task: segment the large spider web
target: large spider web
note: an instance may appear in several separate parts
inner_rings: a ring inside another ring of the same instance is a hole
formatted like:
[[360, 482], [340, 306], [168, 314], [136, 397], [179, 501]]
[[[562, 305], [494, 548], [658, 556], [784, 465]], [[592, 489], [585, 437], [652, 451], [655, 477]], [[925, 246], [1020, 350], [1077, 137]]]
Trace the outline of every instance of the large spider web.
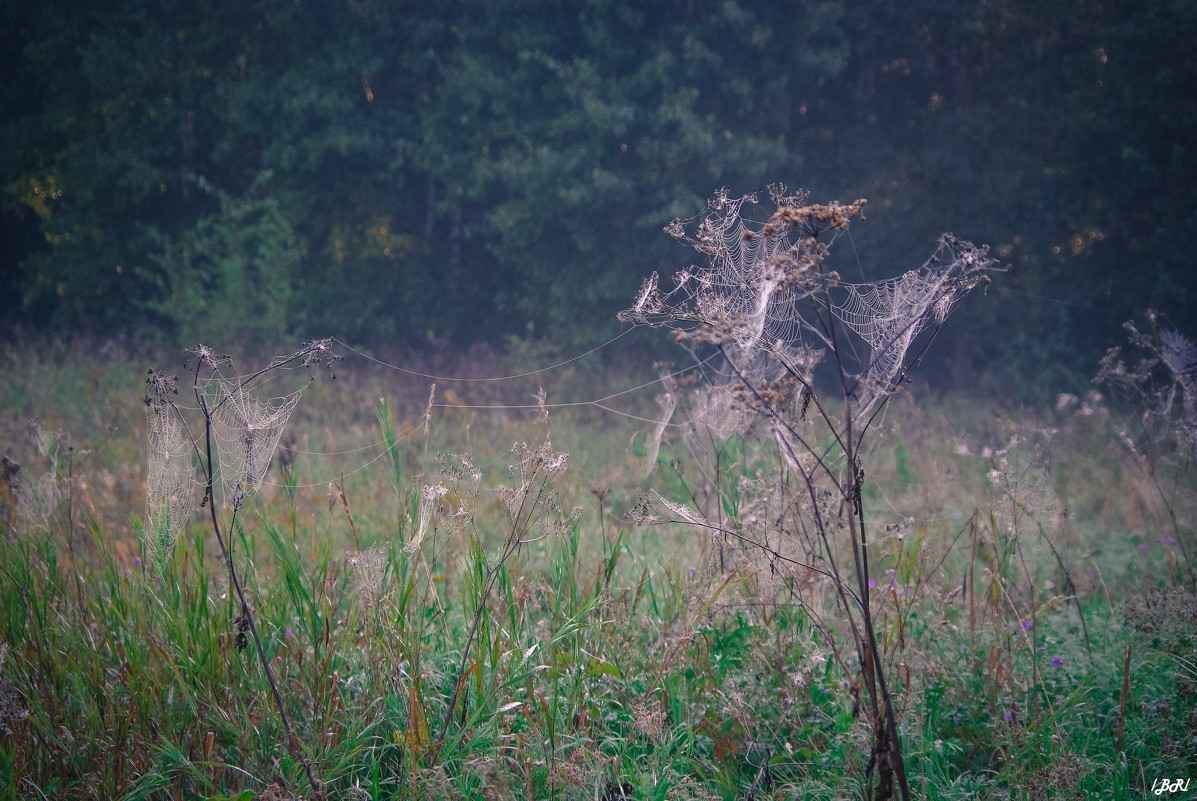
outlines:
[[[708, 327], [705, 340], [722, 346], [734, 370], [750, 380], [766, 382], [776, 377], [783, 369], [767, 354], [775, 347], [784, 347], [800, 341], [803, 322], [798, 303], [816, 287], [807, 275], [825, 245], [794, 236], [790, 225], [778, 222], [749, 227], [741, 215], [742, 206], [758, 202], [755, 195], [730, 199], [725, 189], [709, 201], [709, 213], [703, 216], [692, 234], [683, 220], [675, 220], [664, 230], [707, 256], [706, 264], [679, 271], [674, 277], [674, 287], [665, 294], [658, 289], [659, 276], [655, 273], [644, 283], [634, 306], [618, 315], [622, 321], [679, 327], [695, 324]], [[801, 208], [806, 194], [786, 195], [783, 186], [771, 189], [777, 207]]]
[[154, 404], [149, 409], [149, 442], [147, 496], [147, 519], [151, 548], [158, 554], [167, 554], [193, 511], [196, 493], [195, 471], [189, 444], [183, 435], [182, 424], [170, 408], [162, 404]]
[[[724, 189], [709, 202], [709, 209], [690, 234], [686, 221], [675, 220], [664, 230], [706, 256], [705, 263], [677, 272], [672, 289], [661, 291], [657, 273], [644, 282], [633, 306], [620, 314], [621, 321], [674, 328], [682, 339], [719, 346], [731, 367], [724, 379], [762, 386], [786, 374], [797, 375], [807, 386], [824, 349], [855, 350], [855, 345], [837, 340], [829, 328], [836, 321], [868, 347], [856, 376], [857, 415], [865, 415], [896, 386], [904, 370], [909, 349], [926, 325], [943, 323], [956, 303], [977, 285], [989, 281], [984, 272], [997, 266], [984, 249], [944, 234], [934, 255], [922, 267], [890, 280], [857, 284], [845, 282], [825, 265], [831, 245], [865, 203], [808, 205], [806, 193], [788, 194], [783, 186], [769, 187], [776, 210], [764, 224], [744, 220], [744, 212], [759, 201], [755, 195], [732, 199]], [[829, 311], [834, 321], [819, 313]]]
[[908, 271], [896, 279], [864, 284], [841, 284], [832, 305], [835, 317], [869, 345], [871, 351], [866, 368], [859, 377], [858, 403], [861, 414], [865, 414], [896, 387], [906, 366], [906, 357], [917, 336], [930, 324], [943, 324], [955, 306], [975, 286], [988, 280], [984, 273], [998, 264], [983, 249], [946, 234], [941, 236], [937, 251], [920, 269]]
[[284, 428], [300, 397], [299, 391], [282, 397], [263, 400], [253, 396], [243, 386], [236, 386], [218, 398], [211, 399], [209, 406], [212, 411], [212, 431], [217, 449], [218, 460], [216, 474], [222, 490], [224, 502], [239, 507], [244, 498], [260, 488]]

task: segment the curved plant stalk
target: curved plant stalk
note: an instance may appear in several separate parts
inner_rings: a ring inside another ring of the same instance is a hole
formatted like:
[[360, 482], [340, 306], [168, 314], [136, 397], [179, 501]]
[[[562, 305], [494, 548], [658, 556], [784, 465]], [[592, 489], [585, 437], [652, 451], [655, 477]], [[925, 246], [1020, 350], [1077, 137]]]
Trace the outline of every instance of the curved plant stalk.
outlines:
[[[194, 349], [195, 363], [192, 379], [192, 388], [202, 416], [202, 432], [195, 432], [175, 400], [178, 378], [151, 370], [145, 402], [160, 413], [170, 413], [180, 422], [187, 447], [193, 452], [201, 468], [204, 492], [200, 507], [208, 506], [210, 521], [240, 609], [233, 622], [236, 628], [235, 645], [242, 651], [251, 637], [271, 691], [271, 695], [287, 736], [287, 746], [293, 757], [300, 760], [309, 783], [317, 798], [323, 798], [323, 784], [316, 778], [311, 762], [297, 736], [289, 716], [275, 675], [265, 651], [256, 623], [219, 520], [216, 493], [218, 464], [213, 445], [215, 416], [223, 406], [247, 389], [255, 386], [271, 372], [298, 366], [319, 365], [330, 368], [337, 357], [331, 353], [328, 341], [314, 341], [290, 356], [276, 358], [268, 366], [233, 382], [219, 376], [218, 365], [223, 360], [202, 344]], [[234, 485], [232, 497], [223, 499], [233, 508], [228, 529], [235, 528], [238, 511], [264, 475], [269, 459], [265, 459], [257, 475], [248, 476]], [[201, 373], [206, 368], [210, 368], [219, 393], [214, 400], [204, 390]], [[171, 545], [169, 526], [181, 525], [182, 520], [168, 521], [166, 548]], [[252, 438], [247, 433], [245, 442], [252, 443]]]

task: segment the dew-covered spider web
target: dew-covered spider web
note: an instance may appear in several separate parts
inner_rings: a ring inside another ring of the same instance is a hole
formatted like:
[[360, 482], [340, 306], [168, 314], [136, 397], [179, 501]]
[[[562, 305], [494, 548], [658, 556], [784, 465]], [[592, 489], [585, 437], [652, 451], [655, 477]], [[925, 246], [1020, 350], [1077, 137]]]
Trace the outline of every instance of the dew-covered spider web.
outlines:
[[[302, 390], [271, 398], [262, 391], [280, 372], [318, 367], [330, 368], [339, 357], [332, 353], [329, 340], [307, 342], [302, 349], [290, 355], [275, 357], [265, 368], [246, 375], [232, 375], [233, 361], [202, 344], [191, 349], [187, 370], [194, 375], [192, 388], [198, 406], [188, 406], [179, 398], [179, 376], [150, 369], [144, 398], [148, 417], [147, 536], [151, 549], [163, 559], [194, 511], [197, 500], [221, 502], [235, 510], [263, 485], [272, 458]], [[215, 498], [216, 485], [222, 490], [220, 499]]]
[[276, 398], [258, 399], [241, 385], [231, 389], [225, 388], [226, 393], [212, 406], [212, 431], [217, 449], [218, 459], [216, 475], [222, 490], [224, 501], [238, 507], [244, 498], [260, 488], [282, 433], [300, 397], [299, 392]]
[[[709, 213], [701, 217], [692, 233], [684, 220], [673, 220], [665, 231], [707, 257], [706, 264], [681, 270], [674, 277], [674, 288], [662, 293], [656, 272], [644, 283], [634, 306], [618, 315], [621, 320], [643, 324], [702, 329], [703, 342], [720, 345], [734, 369], [750, 379], [763, 382], [772, 380], [782, 368], [767, 356], [771, 348], [801, 341], [803, 321], [797, 304], [816, 287], [807, 274], [825, 251], [824, 243], [792, 236], [790, 224], [775, 222], [750, 227], [740, 214], [744, 205], [757, 203], [755, 195], [729, 199], [725, 189], [709, 201]], [[786, 196], [782, 187], [773, 194], [779, 208], [800, 208], [807, 197], [803, 194]]]
[[147, 519], [150, 548], [159, 555], [168, 553], [193, 510], [198, 491], [195, 469], [189, 442], [185, 439], [181, 422], [168, 406], [155, 404], [148, 407], [149, 446], [147, 494]]
[[941, 236], [935, 254], [919, 269], [909, 271], [895, 279], [865, 284], [842, 284], [833, 295], [832, 309], [839, 321], [867, 343], [871, 352], [865, 371], [860, 375], [861, 387], [858, 393], [858, 404], [863, 415], [896, 387], [906, 366], [906, 357], [919, 334], [929, 325], [943, 324], [955, 306], [973, 287], [988, 281], [985, 271], [994, 268], [997, 262], [989, 257], [986, 250], [946, 234]]
[[1109, 385], [1139, 406], [1140, 422], [1149, 441], [1159, 444], [1174, 434], [1177, 443], [1190, 458], [1197, 460], [1197, 343], [1178, 331], [1160, 326], [1157, 312], [1148, 309], [1147, 318], [1151, 325], [1151, 331], [1141, 331], [1130, 321], [1124, 324], [1131, 343], [1146, 355], [1136, 363], [1125, 363], [1120, 347], [1111, 348], [1101, 362], [1101, 368], [1095, 380]]
[[[695, 221], [675, 220], [664, 230], [705, 256], [704, 262], [677, 272], [670, 288], [662, 289], [657, 273], [644, 282], [633, 306], [620, 314], [621, 321], [674, 328], [680, 341], [720, 347], [729, 365], [723, 381], [763, 387], [789, 374], [809, 387], [815, 367], [829, 349], [858, 354], [855, 395], [857, 415], [866, 415], [900, 383], [912, 343], [928, 325], [943, 323], [955, 305], [975, 286], [989, 282], [986, 272], [998, 265], [984, 249], [944, 234], [935, 253], [923, 266], [886, 281], [849, 284], [825, 264], [832, 245], [864, 207], [863, 199], [849, 204], [808, 204], [806, 193], [788, 194], [783, 186], [769, 188], [775, 210], [765, 222], [753, 222], [744, 216], [759, 203], [756, 194], [732, 199], [724, 189], [709, 202], [707, 212]], [[840, 340], [839, 332], [850, 333], [856, 342]]]

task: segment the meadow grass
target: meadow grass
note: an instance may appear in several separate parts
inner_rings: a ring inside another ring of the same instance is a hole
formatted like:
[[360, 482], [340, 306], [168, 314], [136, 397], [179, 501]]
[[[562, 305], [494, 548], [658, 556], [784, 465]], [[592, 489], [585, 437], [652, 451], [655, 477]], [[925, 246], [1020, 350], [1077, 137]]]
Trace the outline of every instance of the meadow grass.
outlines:
[[[666, 440], [646, 478], [648, 423], [597, 416], [594, 409], [507, 412], [466, 408], [498, 399], [497, 389], [440, 384], [429, 407], [429, 384], [357, 363], [308, 389], [263, 491], [226, 534], [290, 719], [322, 787], [314, 789], [290, 748], [258, 657], [238, 644], [238, 608], [211, 533], [197, 515], [173, 549], [157, 560], [140, 533], [146, 476], [137, 364], [98, 361], [67, 353], [52, 358], [5, 355], [11, 392], [0, 410], [0, 431], [22, 474], [4, 498], [0, 572], [0, 798], [518, 798], [603, 799], [862, 798], [871, 733], [861, 711], [860, 672], [839, 655], [834, 599], [814, 577], [775, 573], [740, 549], [677, 519], [633, 525], [634, 511], [649, 490], [681, 505], [709, 490], [683, 450]], [[895, 403], [873, 438], [863, 500], [876, 527], [874, 616], [894, 692], [911, 789], [920, 798], [1142, 798], [1157, 781], [1197, 774], [1197, 610], [1175, 534], [1157, 499], [1159, 488], [1120, 443], [1118, 415], [1095, 396], [1073, 407], [1044, 411], [985, 405], [961, 396]], [[570, 455], [568, 470], [545, 477], [535, 518], [514, 510], [509, 493], [529, 452], [547, 442]], [[746, 441], [724, 451], [721, 514], [740, 514], [738, 481], [755, 476], [759, 443]], [[1180, 521], [1192, 520], [1192, 474], [1160, 472]], [[575, 391], [606, 394], [579, 379]], [[651, 397], [636, 412], [651, 418]]]

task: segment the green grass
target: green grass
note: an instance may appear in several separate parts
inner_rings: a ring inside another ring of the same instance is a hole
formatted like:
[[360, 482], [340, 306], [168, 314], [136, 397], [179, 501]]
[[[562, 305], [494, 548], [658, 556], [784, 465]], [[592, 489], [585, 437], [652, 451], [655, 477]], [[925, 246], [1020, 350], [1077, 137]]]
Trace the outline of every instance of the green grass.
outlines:
[[[414, 392], [389, 373], [355, 374], [342, 365], [336, 383], [313, 386], [292, 426], [296, 452], [289, 471], [271, 470], [276, 487], [244, 508], [229, 539], [292, 724], [329, 797], [356, 799], [493, 798], [863, 798], [870, 739], [857, 672], [841, 660], [830, 595], [801, 575], [780, 578], [742, 553], [718, 553], [710, 535], [676, 523], [635, 528], [619, 518], [646, 488], [691, 505], [712, 490], [680, 448], [663, 446], [650, 479], [635, 460], [635, 423], [555, 413], [548, 428], [524, 416], [437, 407], [424, 443], [426, 388]], [[1086, 416], [1055, 421], [1050, 471], [1072, 514], [1046, 526], [1041, 497], [1001, 494], [986, 474], [1042, 463], [1043, 454], [1030, 448], [1000, 464], [981, 448], [1001, 449], [1015, 433], [1031, 441], [1047, 426], [1030, 411], [980, 416], [949, 398], [932, 409], [897, 403], [879, 431], [864, 496], [876, 535], [874, 610], [898, 712], [912, 790], [918, 798], [1142, 798], [1156, 780], [1197, 775], [1197, 608], [1152, 488], [1117, 447], [1115, 424]], [[74, 359], [18, 361], [9, 355], [15, 391], [0, 412], [0, 431], [30, 480], [46, 465], [21, 420], [31, 414], [69, 435], [80, 451], [70, 474], [57, 469], [55, 504], [38, 512], [7, 498], [0, 554], [0, 798], [129, 799], [314, 797], [302, 766], [290, 749], [253, 646], [237, 648], [236, 605], [210, 529], [195, 519], [160, 566], [146, 550], [131, 519], [144, 513], [138, 369]], [[570, 453], [570, 469], [546, 484], [548, 536], [530, 536], [500, 565], [497, 557], [514, 526], [495, 489], [510, 484], [511, 442], [546, 439]], [[757, 441], [736, 442], [719, 456], [719, 512], [733, 520], [748, 507], [739, 487], [764, 465]], [[444, 488], [420, 546], [413, 549], [426, 485]], [[1184, 520], [1193, 504], [1190, 475], [1173, 497]], [[120, 431], [109, 431], [95, 409], [119, 409]], [[466, 452], [479, 469], [478, 488], [453, 454]], [[379, 441], [381, 446], [333, 458], [298, 452], [346, 452]]]

